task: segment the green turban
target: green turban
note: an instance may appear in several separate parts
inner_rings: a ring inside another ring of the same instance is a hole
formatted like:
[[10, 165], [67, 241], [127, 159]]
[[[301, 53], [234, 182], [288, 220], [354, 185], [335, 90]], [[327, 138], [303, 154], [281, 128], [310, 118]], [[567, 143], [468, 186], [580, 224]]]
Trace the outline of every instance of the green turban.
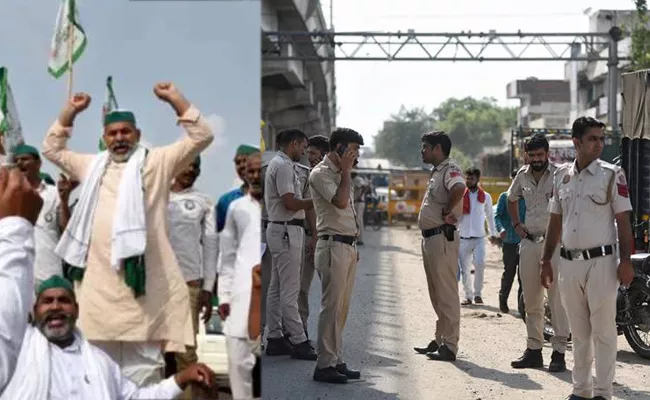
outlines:
[[66, 289], [74, 295], [74, 289], [70, 281], [58, 275], [54, 275], [49, 278], [41, 283], [36, 292], [37, 296], [39, 296], [45, 291], [49, 289], [58, 288]]
[[242, 144], [237, 148], [236, 153], [237, 156], [242, 155], [249, 155], [260, 152], [260, 149], [256, 147], [250, 145]]
[[15, 156], [24, 155], [32, 155], [38, 159], [40, 159], [40, 155], [38, 151], [35, 147], [29, 145], [24, 144], [17, 146], [14, 150], [14, 154]]
[[39, 173], [40, 178], [48, 184], [51, 185], [56, 185], [55, 181], [53, 179], [49, 174], [42, 172]]
[[126, 122], [130, 123], [135, 126], [137, 126], [135, 116], [133, 112], [125, 110], [115, 110], [106, 114], [104, 118], [104, 127], [112, 123], [119, 122]]

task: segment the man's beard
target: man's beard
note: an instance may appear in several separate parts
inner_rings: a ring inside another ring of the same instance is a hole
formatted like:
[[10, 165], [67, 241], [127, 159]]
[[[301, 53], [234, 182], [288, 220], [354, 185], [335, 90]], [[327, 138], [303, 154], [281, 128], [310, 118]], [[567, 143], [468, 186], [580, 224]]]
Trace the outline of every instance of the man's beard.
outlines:
[[478, 184], [466, 184], [467, 188], [470, 190], [475, 190], [478, 186]]
[[113, 151], [109, 152], [111, 158], [114, 162], [119, 163], [127, 162], [133, 153], [135, 152], [136, 146], [131, 146], [128, 144], [119, 143], [115, 146], [121, 145], [120, 144], [124, 145], [128, 145], [130, 146], [129, 151], [123, 154], [118, 154]]
[[[73, 336], [73, 332], [75, 327], [75, 321], [74, 317], [66, 315], [62, 313], [48, 313], [40, 321], [36, 321], [36, 324], [43, 335], [51, 342], [61, 342], [69, 339]], [[56, 318], [61, 318], [63, 322], [61, 326], [57, 327], [48, 327], [48, 322]]]
[[533, 171], [538, 172], [542, 171], [543, 170], [547, 167], [548, 161], [544, 162], [535, 162], [530, 164]]
[[261, 181], [257, 181], [255, 182], [250, 182], [249, 185], [249, 192], [254, 199], [261, 200], [262, 198], [262, 188]]

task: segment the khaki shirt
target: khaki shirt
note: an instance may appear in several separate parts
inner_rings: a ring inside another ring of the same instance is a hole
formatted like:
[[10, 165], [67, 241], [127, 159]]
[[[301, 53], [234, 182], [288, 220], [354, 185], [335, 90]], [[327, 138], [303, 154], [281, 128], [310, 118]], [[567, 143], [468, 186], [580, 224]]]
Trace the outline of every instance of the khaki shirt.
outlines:
[[536, 235], [544, 233], [547, 227], [549, 216], [548, 209], [548, 205], [553, 192], [553, 176], [558, 167], [549, 163], [538, 183], [534, 178], [532, 169], [529, 164], [521, 168], [515, 177], [507, 193], [509, 202], [518, 202], [519, 199], [524, 198], [526, 207], [525, 224], [531, 234]]
[[611, 245], [617, 243], [617, 234], [614, 222], [616, 214], [632, 210], [625, 176], [621, 168], [600, 160], [596, 160], [579, 173], [575, 163], [568, 163], [559, 167], [555, 173], [553, 185], [553, 195], [549, 204], [549, 212], [562, 216], [562, 245], [569, 250], [585, 250], [606, 245]]
[[[309, 186], [309, 182], [310, 168], [304, 165], [297, 161], [294, 166], [300, 185], [302, 189], [302, 199], [310, 199], [311, 197]], [[311, 228], [306, 218], [303, 225], [307, 233]], [[304, 243], [307, 244], [307, 242]]]
[[266, 207], [264, 201], [265, 186], [265, 182], [266, 172], [268, 168], [268, 165], [263, 165], [260, 172], [262, 191], [263, 196], [261, 202], [262, 209], [261, 216], [262, 220], [264, 221], [268, 221], [268, 215]]
[[305, 218], [305, 213], [303, 209], [295, 212], [287, 209], [282, 201], [281, 197], [287, 194], [293, 194], [296, 199], [302, 199], [302, 189], [295, 168], [294, 163], [287, 155], [282, 152], [278, 152], [276, 156], [270, 161], [265, 175], [264, 196], [264, 203], [269, 221], [274, 221], [279, 222]]
[[[422, 202], [418, 218], [418, 226], [421, 231], [438, 227], [444, 225], [443, 214], [443, 209], [448, 204], [449, 198], [449, 193], [452, 187], [458, 183], [465, 184], [462, 172], [459, 166], [448, 158], [439, 165], [432, 168], [427, 190]], [[452, 211], [458, 218], [462, 213], [462, 202], [461, 200]]]
[[319, 234], [328, 235], [338, 234], [348, 236], [358, 236], [359, 230], [356, 219], [356, 214], [353, 205], [353, 191], [351, 186], [350, 190], [348, 206], [344, 209], [340, 209], [332, 204], [332, 200], [336, 194], [341, 181], [341, 171], [326, 155], [324, 160], [313, 168], [309, 178], [310, 191], [314, 204], [317, 221], [317, 230]]

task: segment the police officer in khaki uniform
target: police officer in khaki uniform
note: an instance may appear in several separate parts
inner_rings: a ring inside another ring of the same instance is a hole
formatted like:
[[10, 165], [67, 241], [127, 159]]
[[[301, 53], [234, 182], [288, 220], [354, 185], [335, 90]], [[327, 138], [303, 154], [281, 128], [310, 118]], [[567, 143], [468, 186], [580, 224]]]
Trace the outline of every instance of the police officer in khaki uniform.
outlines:
[[427, 355], [430, 359], [444, 361], [455, 361], [458, 348], [460, 321], [460, 305], [457, 280], [459, 264], [459, 235], [456, 229], [458, 218], [462, 213], [462, 199], [466, 189], [465, 181], [458, 165], [449, 159], [452, 144], [448, 135], [440, 130], [422, 134], [422, 162], [433, 165], [427, 190], [422, 202], [418, 219], [418, 224], [423, 236], [421, 249], [431, 302], [438, 319], [436, 325], [435, 338], [426, 347], [413, 349], [418, 353]]
[[[573, 375], [573, 394], [568, 398], [573, 400], [586, 399], [612, 399], [617, 350], [616, 303], [618, 285], [617, 276], [623, 286], [629, 286], [634, 276], [631, 260], [632, 235], [630, 217], [631, 206], [624, 172], [618, 167], [600, 160], [605, 138], [603, 123], [590, 117], [580, 117], [574, 123], [572, 129], [573, 142], [577, 153], [576, 162], [564, 164], [556, 171], [553, 184], [553, 196], [549, 204], [550, 216], [541, 264], [541, 283], [548, 288], [557, 279], [570, 324], [573, 341], [574, 362]], [[554, 274], [553, 255], [559, 242], [561, 245], [558, 275]], [[592, 378], [592, 365], [595, 357], [595, 382]], [[617, 246], [620, 259], [617, 266]]]
[[356, 162], [363, 139], [359, 132], [346, 128], [337, 128], [330, 137], [330, 151], [321, 163], [312, 170], [309, 181], [317, 219], [318, 240], [315, 253], [315, 267], [320, 276], [322, 288], [321, 309], [318, 324], [317, 365], [313, 376], [313, 380], [331, 383], [347, 383], [348, 379], [360, 379], [360, 371], [349, 370], [342, 356], [342, 336], [348, 313], [358, 258], [356, 243], [359, 232], [354, 207], [352, 193], [351, 171]]
[[[301, 159], [307, 146], [307, 135], [299, 129], [289, 129], [278, 134], [280, 150], [268, 165], [265, 175], [264, 202], [268, 216], [268, 224], [266, 232], [267, 245], [272, 257], [272, 270], [267, 297], [266, 310], [266, 335], [267, 339], [266, 354], [270, 356], [291, 354], [295, 359], [316, 360], [316, 354], [305, 335], [304, 328], [298, 310], [298, 297], [300, 289], [300, 272], [304, 247], [305, 210], [313, 208], [312, 200], [301, 199], [303, 190], [295, 170], [295, 163]], [[283, 337], [283, 327], [289, 336], [290, 347]]]
[[[300, 292], [298, 300], [299, 313], [305, 329], [306, 336], [309, 337], [307, 332], [309, 313], [309, 294], [315, 270], [314, 265], [314, 252], [317, 239], [316, 224], [316, 216], [314, 210], [308, 210], [306, 213], [307, 224], [305, 226], [305, 249], [301, 271], [301, 279]], [[307, 156], [311, 169], [321, 162], [329, 150], [329, 139], [321, 135], [317, 135], [309, 138], [307, 152]], [[304, 198], [311, 198], [308, 181], [309, 173], [306, 178], [304, 194]]]
[[[548, 204], [552, 194], [553, 176], [557, 168], [548, 160], [549, 142], [543, 134], [536, 134], [525, 143], [524, 149], [527, 155], [529, 164], [521, 168], [514, 179], [508, 192], [508, 209], [514, 229], [522, 239], [520, 246], [520, 260], [519, 269], [526, 311], [527, 347], [522, 357], [510, 364], [514, 368], [543, 368], [542, 350], [544, 342], [543, 332], [544, 322], [544, 290], [539, 278], [539, 263], [549, 217]], [[564, 372], [566, 368], [565, 357], [569, 333], [569, 327], [566, 313], [557, 284], [553, 284], [548, 291], [548, 300], [552, 315], [552, 322], [555, 334], [551, 340], [553, 349], [548, 372]], [[519, 201], [522, 197], [526, 201], [525, 226], [519, 219]], [[559, 249], [554, 254], [553, 263], [554, 271], [557, 276]]]

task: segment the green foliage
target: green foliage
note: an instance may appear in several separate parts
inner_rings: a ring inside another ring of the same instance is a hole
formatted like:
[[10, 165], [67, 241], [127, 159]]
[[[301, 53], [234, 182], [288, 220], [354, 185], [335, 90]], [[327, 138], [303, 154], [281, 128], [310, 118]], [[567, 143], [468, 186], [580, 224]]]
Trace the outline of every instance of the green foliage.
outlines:
[[439, 129], [449, 133], [453, 143], [452, 157], [465, 168], [472, 165], [472, 159], [483, 150], [484, 146], [493, 146], [502, 144], [502, 132], [516, 125], [516, 109], [499, 107], [493, 98], [476, 99], [469, 97], [462, 99], [450, 98], [442, 103], [429, 114], [422, 107], [409, 110], [402, 106], [399, 112], [385, 121], [383, 127], [375, 137], [376, 153], [378, 157], [387, 158], [392, 161], [401, 163], [407, 166], [421, 166], [421, 160], [419, 149], [421, 145], [420, 134], [435, 129]]
[[650, 31], [646, 28], [649, 21], [647, 4], [647, 0], [635, 0], [636, 14], [630, 34], [631, 38], [631, 45], [630, 54], [633, 70], [650, 69]]
[[473, 166], [474, 164], [471, 159], [460, 150], [457, 148], [452, 148], [450, 155], [450, 158], [454, 160], [461, 168], [462, 172], [469, 168]]

